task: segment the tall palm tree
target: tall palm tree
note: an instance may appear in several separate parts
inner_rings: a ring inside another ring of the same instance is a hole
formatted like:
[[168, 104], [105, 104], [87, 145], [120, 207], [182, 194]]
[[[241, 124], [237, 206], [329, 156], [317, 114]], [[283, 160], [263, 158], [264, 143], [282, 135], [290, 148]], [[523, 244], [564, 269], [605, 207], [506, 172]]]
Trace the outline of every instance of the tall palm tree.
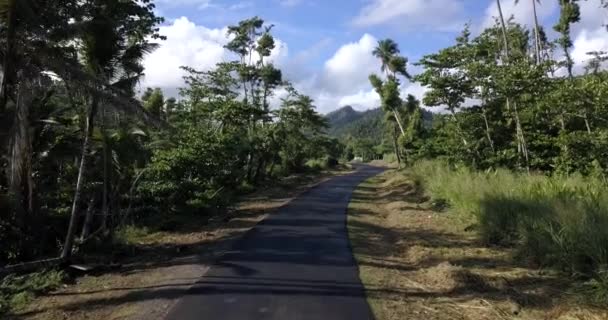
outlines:
[[389, 63], [394, 56], [400, 53], [398, 46], [392, 39], [385, 39], [379, 41], [377, 46], [372, 52], [373, 55], [381, 60], [382, 65], [381, 66], [381, 71], [386, 72], [388, 68]]
[[[91, 10], [92, 18], [84, 22], [82, 26], [82, 44], [80, 48], [84, 71], [94, 79], [100, 79], [85, 90], [88, 94], [89, 108], [87, 113], [80, 165], [74, 195], [69, 225], [61, 256], [64, 260], [70, 257], [74, 242], [84, 184], [84, 179], [87, 168], [88, 151], [99, 107], [109, 103], [98, 93], [107, 90], [127, 96], [132, 95], [134, 86], [143, 75], [143, 68], [140, 62], [146, 54], [154, 50], [159, 45], [150, 43], [141, 34], [140, 26], [131, 25], [129, 13], [141, 8], [139, 3], [134, 1], [114, 0], [105, 1], [100, 5], [92, 5]], [[109, 177], [108, 170], [107, 141], [104, 141], [104, 186], [102, 203], [104, 218], [104, 222], [107, 218], [107, 202]]]
[[[407, 70], [407, 58], [399, 56], [400, 51], [397, 44], [391, 39], [379, 40], [377, 46], [372, 52], [373, 55], [381, 60], [381, 71], [387, 75], [387, 80], [383, 81], [374, 75], [370, 75], [370, 81], [383, 100], [390, 99], [385, 96], [388, 95], [392, 95], [391, 100], [399, 100], [398, 95], [398, 91], [399, 83], [397, 79], [397, 75], [402, 75], [409, 79], [411, 78]], [[395, 102], [383, 107], [394, 114], [394, 118], [398, 125], [402, 135], [405, 136], [405, 130], [397, 110], [401, 103], [399, 102]]]

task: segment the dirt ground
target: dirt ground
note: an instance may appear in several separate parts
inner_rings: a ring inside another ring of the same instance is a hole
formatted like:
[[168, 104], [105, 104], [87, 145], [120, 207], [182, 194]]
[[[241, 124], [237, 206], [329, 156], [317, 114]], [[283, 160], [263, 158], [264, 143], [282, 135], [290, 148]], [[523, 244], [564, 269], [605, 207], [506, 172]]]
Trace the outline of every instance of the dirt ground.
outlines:
[[438, 212], [433, 209], [423, 191], [413, 185], [403, 173], [391, 170], [360, 185], [353, 196], [349, 209], [348, 227], [352, 245], [359, 264], [361, 278], [366, 288], [369, 302], [378, 320], [395, 320], [418, 319], [432, 320], [453, 319], [529, 319], [566, 320], [575, 319], [608, 320], [608, 311], [585, 305], [570, 290], [573, 284], [567, 279], [547, 270], [534, 270], [518, 264], [509, 249], [485, 247], [478, 242], [474, 232], [465, 231], [470, 223], [457, 219], [448, 211]]
[[110, 320], [119, 319], [151, 320], [163, 318], [175, 302], [208, 270], [208, 266], [224, 252], [230, 248], [231, 244], [266, 216], [285, 204], [302, 192], [332, 176], [345, 173], [348, 168], [315, 175], [292, 177], [286, 179], [275, 185], [245, 197], [227, 216], [206, 224], [195, 222], [170, 232], [155, 232], [143, 237], [130, 254], [119, 261], [121, 267], [96, 274], [76, 277], [71, 284], [67, 284], [61, 289], [44, 296], [38, 297], [27, 307], [8, 319], [52, 320], [67, 319], [73, 320], [96, 319]]

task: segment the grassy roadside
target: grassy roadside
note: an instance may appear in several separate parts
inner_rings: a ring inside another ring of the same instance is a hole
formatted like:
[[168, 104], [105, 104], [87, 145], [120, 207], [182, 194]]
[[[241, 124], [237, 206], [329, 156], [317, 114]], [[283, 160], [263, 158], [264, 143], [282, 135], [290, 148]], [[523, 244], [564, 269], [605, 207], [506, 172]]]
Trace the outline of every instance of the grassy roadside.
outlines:
[[[28, 292], [22, 301], [14, 300], [16, 308], [8, 319], [42, 319], [46, 320], [79, 319], [158, 319], [163, 317], [171, 306], [207, 269], [207, 265], [213, 262], [238, 239], [266, 216], [312, 186], [333, 176], [346, 173], [351, 169], [342, 168], [288, 177], [246, 196], [226, 214], [209, 220], [194, 216], [185, 216], [164, 222], [158, 227], [127, 227], [116, 236], [120, 248], [102, 255], [88, 257], [89, 261], [112, 262], [116, 266], [87, 275], [72, 275], [67, 277], [68, 282], [62, 282], [65, 278], [59, 279], [43, 290]], [[41, 295], [34, 298], [33, 294]]]
[[417, 183], [403, 172], [390, 170], [361, 184], [353, 196], [349, 209], [348, 228], [353, 249], [359, 265], [361, 279], [366, 287], [369, 301], [378, 320], [399, 319], [424, 319], [428, 320], [451, 319], [608, 319], [608, 311], [585, 304], [572, 293], [576, 283], [552, 271], [530, 268], [520, 260], [514, 259], [516, 251], [505, 247], [487, 246], [474, 230], [470, 230], [471, 222], [450, 210], [440, 211], [442, 204], [430, 200]]

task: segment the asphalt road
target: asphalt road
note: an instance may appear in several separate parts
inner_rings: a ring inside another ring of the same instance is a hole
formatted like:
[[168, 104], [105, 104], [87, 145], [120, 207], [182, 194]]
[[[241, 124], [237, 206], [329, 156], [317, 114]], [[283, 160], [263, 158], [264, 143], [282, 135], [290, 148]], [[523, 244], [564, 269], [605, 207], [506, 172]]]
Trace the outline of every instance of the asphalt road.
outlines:
[[349, 244], [346, 226], [346, 210], [353, 191], [360, 182], [383, 171], [378, 168], [363, 166], [353, 174], [333, 178], [306, 192], [257, 225], [208, 271], [205, 275], [173, 308], [166, 319], [171, 320], [195, 320], [271, 319], [292, 320], [314, 319], [347, 320], [372, 320], [373, 316], [367, 303], [354, 258]]

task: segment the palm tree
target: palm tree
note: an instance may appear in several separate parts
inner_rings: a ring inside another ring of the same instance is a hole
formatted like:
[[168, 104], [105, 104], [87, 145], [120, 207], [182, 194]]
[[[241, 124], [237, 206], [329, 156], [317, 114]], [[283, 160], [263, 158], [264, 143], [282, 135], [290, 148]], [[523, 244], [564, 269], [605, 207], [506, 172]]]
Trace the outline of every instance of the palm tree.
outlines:
[[397, 44], [391, 39], [379, 40], [377, 47], [372, 52], [373, 55], [381, 60], [381, 71], [387, 75], [387, 80], [383, 81], [374, 75], [370, 75], [370, 82], [384, 101], [383, 106], [386, 110], [392, 112], [402, 134], [405, 137], [405, 130], [397, 110], [401, 104], [398, 91], [399, 83], [396, 76], [400, 74], [409, 79], [411, 77], [407, 71], [407, 58], [398, 55], [400, 51]]
[[[95, 5], [91, 7], [93, 17], [83, 23], [82, 28], [83, 32], [81, 36], [82, 41], [81, 52], [84, 70], [90, 77], [100, 80], [91, 85], [87, 92], [90, 105], [87, 113], [80, 165], [73, 200], [69, 225], [61, 256], [64, 260], [70, 257], [74, 243], [87, 164], [88, 151], [98, 109], [108, 103], [99, 93], [108, 90], [127, 96], [132, 95], [134, 86], [143, 75], [143, 68], [140, 62], [146, 54], [154, 50], [159, 45], [150, 43], [140, 34], [142, 26], [132, 25], [128, 19], [131, 12], [136, 12], [141, 9], [140, 4], [134, 1], [110, 0], [104, 0], [102, 5]], [[108, 214], [107, 202], [109, 182], [108, 170], [107, 141], [104, 140], [104, 184], [102, 207], [105, 222]], [[141, 20], [144, 27], [149, 27], [149, 32], [153, 33], [153, 25], [157, 20], [152, 19], [152, 24], [146, 25], [150, 21]], [[147, 9], [142, 15], [151, 14]]]
[[[541, 59], [541, 42], [540, 38], [539, 25], [537, 11], [537, 3], [540, 4], [540, 0], [531, 0], [533, 8], [534, 24], [535, 47], [535, 51], [536, 63], [540, 65]], [[515, 4], [517, 5], [518, 4], [520, 0], [515, 0]]]
[[392, 39], [385, 39], [379, 41], [377, 46], [372, 52], [373, 55], [381, 60], [382, 65], [381, 66], [381, 71], [385, 73], [387, 69], [392, 58], [396, 55], [400, 53], [398, 46]]

